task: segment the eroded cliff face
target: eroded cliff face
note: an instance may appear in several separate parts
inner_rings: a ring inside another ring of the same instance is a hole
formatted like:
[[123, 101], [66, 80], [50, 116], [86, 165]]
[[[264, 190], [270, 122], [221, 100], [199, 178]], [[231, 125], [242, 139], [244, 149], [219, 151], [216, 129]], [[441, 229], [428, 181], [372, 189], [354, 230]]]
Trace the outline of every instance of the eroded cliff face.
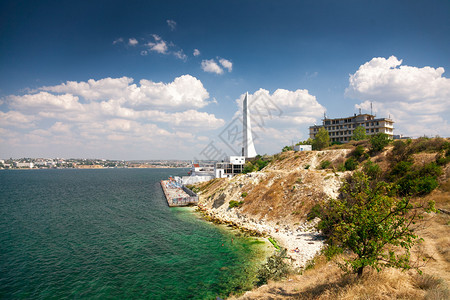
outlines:
[[[198, 185], [200, 192], [199, 206], [205, 213], [214, 218], [226, 222], [232, 223], [237, 226], [269, 235], [278, 240], [281, 245], [289, 250], [294, 266], [301, 267], [317, 253], [323, 245], [322, 237], [314, 229], [315, 222], [306, 222], [307, 214], [315, 204], [332, 197], [337, 197], [341, 181], [346, 172], [336, 172], [321, 169], [321, 163], [327, 160], [336, 165], [342, 163], [350, 150], [339, 150], [299, 152], [287, 152], [276, 155], [271, 163], [262, 170], [254, 173], [238, 175], [231, 179], [217, 179]], [[240, 206], [230, 208], [230, 201], [242, 202]]]

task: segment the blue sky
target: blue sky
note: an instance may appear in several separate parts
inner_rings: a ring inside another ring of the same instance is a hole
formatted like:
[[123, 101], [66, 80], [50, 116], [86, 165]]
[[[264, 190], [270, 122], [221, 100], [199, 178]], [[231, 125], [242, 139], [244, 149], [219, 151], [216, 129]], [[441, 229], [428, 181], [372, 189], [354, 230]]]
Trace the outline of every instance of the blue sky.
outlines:
[[228, 140], [224, 141], [223, 133], [239, 115], [240, 103], [246, 90], [254, 101], [263, 97], [278, 108], [277, 115], [265, 116], [264, 123], [254, 127], [257, 153], [277, 153], [285, 144], [308, 138], [308, 126], [321, 122], [325, 110], [328, 117], [345, 117], [357, 112], [360, 107], [368, 113], [371, 101], [378, 117], [391, 116], [395, 122], [395, 133], [413, 136], [450, 136], [450, 80], [447, 71], [450, 67], [450, 1], [314, 1], [1, 1], [0, 9], [0, 157], [91, 157], [117, 159], [207, 158], [211, 146], [222, 154], [231, 154]]

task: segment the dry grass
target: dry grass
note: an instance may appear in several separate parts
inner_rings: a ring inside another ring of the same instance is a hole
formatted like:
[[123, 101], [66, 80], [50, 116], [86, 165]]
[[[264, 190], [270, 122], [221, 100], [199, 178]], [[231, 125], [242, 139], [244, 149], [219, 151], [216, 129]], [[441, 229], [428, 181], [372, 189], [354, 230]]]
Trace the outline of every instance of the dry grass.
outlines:
[[314, 269], [305, 271], [303, 275], [299, 275], [293, 276], [289, 279], [281, 282], [271, 282], [267, 285], [243, 295], [238, 299], [302, 299], [339, 300], [364, 299], [449, 299], [449, 295], [448, 285], [443, 279], [435, 275], [430, 275], [425, 273], [421, 276], [414, 271], [403, 272], [396, 269], [386, 269], [378, 273], [372, 270], [368, 271], [360, 278], [355, 275], [344, 275], [338, 267], [332, 262], [325, 263], [321, 262]]
[[360, 279], [353, 275], [343, 275], [340, 269], [333, 262], [327, 262], [322, 258], [315, 268], [311, 270], [305, 271], [303, 275], [299, 275], [293, 276], [289, 279], [281, 282], [273, 282], [256, 290], [243, 295], [240, 299], [312, 299], [328, 300], [351, 299], [430, 299], [425, 297], [428, 295], [447, 295], [448, 291], [444, 281], [438, 277], [427, 275], [418, 275], [414, 272], [404, 272], [394, 269], [388, 269], [378, 273], [374, 271], [367, 271]]
[[[200, 189], [201, 201], [202, 205], [215, 207], [220, 204], [225, 204], [230, 200], [238, 201], [243, 200], [243, 205], [239, 208], [240, 212], [250, 216], [254, 219], [262, 219], [291, 225], [300, 223], [306, 219], [306, 215], [315, 204], [328, 198], [324, 192], [323, 187], [329, 185], [336, 177], [332, 170], [314, 170], [322, 159], [329, 160], [333, 162], [343, 160], [348, 151], [344, 150], [333, 151], [313, 152], [308, 151], [302, 152], [287, 151], [276, 155], [273, 161], [259, 173], [258, 183], [254, 183], [253, 176], [247, 175], [241, 175], [231, 179], [220, 179], [196, 185]], [[243, 192], [248, 193], [244, 200], [240, 198]], [[305, 169], [305, 165], [310, 165], [310, 169]]]
[[445, 193], [446, 191], [446, 193], [450, 193], [450, 178], [449, 178], [445, 181], [443, 181], [440, 185], [439, 190]]
[[[412, 249], [412, 264], [420, 267], [424, 274], [420, 275], [414, 270], [404, 271], [396, 269], [386, 269], [378, 273], [368, 268], [360, 279], [353, 275], [346, 275], [337, 267], [336, 260], [329, 262], [323, 257], [316, 258], [314, 268], [304, 271], [303, 275], [294, 275], [288, 280], [280, 282], [271, 282], [267, 285], [243, 295], [240, 299], [319, 299], [323, 300], [378, 299], [419, 299], [442, 300], [450, 299], [449, 285], [450, 279], [450, 215], [431, 213], [418, 223], [416, 233], [425, 240]], [[445, 201], [440, 199], [440, 206], [450, 201], [448, 196]], [[445, 188], [438, 195], [444, 197], [447, 193]], [[426, 200], [432, 199], [434, 195], [430, 195]], [[421, 258], [426, 257], [425, 263]]]
[[360, 145], [368, 149], [370, 146], [370, 144], [369, 140], [353, 141], [353, 140], [349, 142], [344, 144], [338, 145], [333, 145], [325, 149], [327, 149], [327, 150], [346, 149], [352, 149], [357, 146]]
[[[379, 273], [368, 268], [360, 279], [353, 275], [344, 275], [335, 262], [330, 262], [322, 258], [317, 259], [314, 268], [304, 271], [303, 275], [293, 275], [288, 281], [272, 282], [242, 296], [241, 299], [328, 299], [332, 300], [353, 299], [450, 299], [448, 287], [450, 280], [450, 215], [442, 213], [438, 214], [429, 214], [417, 224], [416, 233], [425, 240], [411, 250], [413, 265], [420, 266], [423, 273], [421, 277], [415, 270], [403, 271], [392, 269], [386, 269]], [[243, 191], [248, 193], [240, 210], [255, 219], [262, 218], [269, 220], [279, 221], [284, 224], [302, 221], [313, 205], [327, 198], [323, 193], [322, 187], [332, 181], [326, 179], [337, 176], [330, 170], [320, 170], [320, 161], [327, 160], [338, 166], [352, 150], [335, 150], [316, 152], [297, 152], [289, 151], [275, 155], [273, 162], [262, 171], [264, 176], [259, 183], [252, 184], [252, 180], [247, 181], [227, 180], [216, 180], [200, 186], [203, 190], [202, 195], [210, 204], [226, 192], [229, 199], [238, 200]], [[450, 163], [444, 169], [443, 175], [439, 179], [440, 187], [424, 198], [415, 200], [425, 202], [433, 199], [436, 203], [436, 207], [450, 211]], [[384, 172], [390, 168], [392, 145], [385, 150], [370, 159], [378, 164]], [[423, 152], [414, 156], [416, 163], [426, 163], [434, 158], [434, 153]], [[305, 171], [305, 165], [310, 165], [309, 169]], [[351, 147], [357, 146], [358, 142], [354, 142]], [[415, 147], [421, 149], [422, 145]]]
[[425, 152], [421, 153], [413, 154], [412, 157], [415, 165], [419, 166], [423, 166], [432, 162], [436, 161], [436, 153], [423, 153]]

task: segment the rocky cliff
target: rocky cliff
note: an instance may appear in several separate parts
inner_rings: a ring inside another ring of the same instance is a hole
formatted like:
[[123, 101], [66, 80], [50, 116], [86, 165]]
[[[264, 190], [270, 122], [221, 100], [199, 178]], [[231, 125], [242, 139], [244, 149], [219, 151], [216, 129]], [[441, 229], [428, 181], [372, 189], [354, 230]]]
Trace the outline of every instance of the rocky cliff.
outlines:
[[323, 246], [323, 240], [319, 233], [314, 230], [315, 220], [307, 221], [307, 213], [318, 203], [328, 198], [337, 196], [340, 183], [346, 172], [335, 172], [330, 169], [324, 170], [321, 167], [326, 160], [333, 165], [341, 164], [350, 151], [345, 149], [337, 150], [298, 152], [291, 151], [278, 154], [274, 156], [270, 164], [260, 171], [236, 176], [231, 179], [216, 179], [197, 186], [200, 195], [199, 206], [209, 217], [275, 238], [281, 246], [287, 248], [294, 267], [303, 267], [307, 261], [314, 257]]

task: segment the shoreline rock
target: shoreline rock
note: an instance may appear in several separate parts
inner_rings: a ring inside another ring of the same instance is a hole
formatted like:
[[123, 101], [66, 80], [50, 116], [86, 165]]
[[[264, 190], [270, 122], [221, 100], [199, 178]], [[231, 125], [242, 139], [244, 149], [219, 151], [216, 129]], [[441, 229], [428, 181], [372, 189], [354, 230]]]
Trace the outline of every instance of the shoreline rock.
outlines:
[[275, 224], [262, 220], [257, 221], [255, 219], [239, 213], [232, 209], [230, 209], [224, 213], [217, 212], [215, 208], [207, 208], [199, 203], [198, 209], [203, 215], [207, 221], [217, 224], [223, 224], [233, 228], [238, 229], [251, 236], [264, 237], [269, 237], [273, 238], [283, 247], [287, 249], [287, 253], [293, 269], [301, 269], [321, 251], [324, 245], [324, 240], [322, 235], [314, 229], [319, 219], [293, 226], [288, 224]]

